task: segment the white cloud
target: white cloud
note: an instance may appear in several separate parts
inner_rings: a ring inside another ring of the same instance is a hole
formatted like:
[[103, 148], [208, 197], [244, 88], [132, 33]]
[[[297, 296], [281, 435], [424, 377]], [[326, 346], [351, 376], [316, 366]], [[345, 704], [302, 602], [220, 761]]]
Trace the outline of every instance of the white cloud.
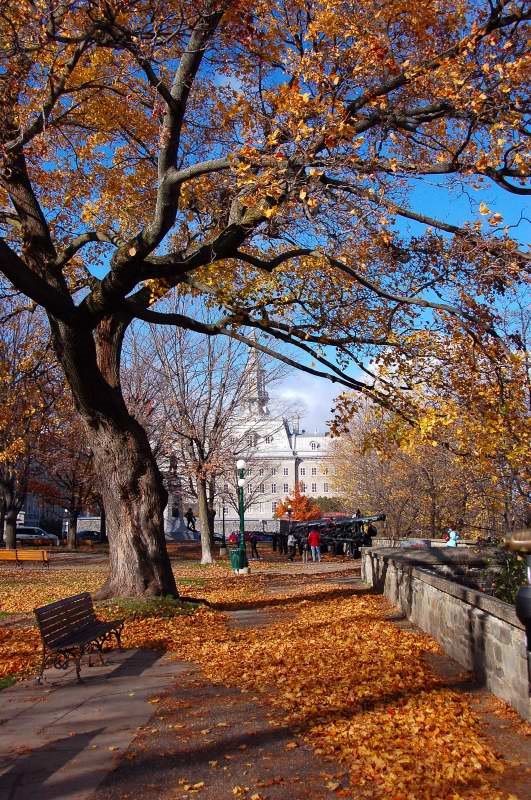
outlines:
[[329, 381], [300, 372], [295, 372], [276, 386], [273, 394], [282, 401], [301, 408], [301, 427], [307, 431], [312, 432], [317, 428], [319, 432], [327, 431], [327, 422], [332, 419], [331, 409], [334, 403], [334, 399], [341, 393], [341, 388]]

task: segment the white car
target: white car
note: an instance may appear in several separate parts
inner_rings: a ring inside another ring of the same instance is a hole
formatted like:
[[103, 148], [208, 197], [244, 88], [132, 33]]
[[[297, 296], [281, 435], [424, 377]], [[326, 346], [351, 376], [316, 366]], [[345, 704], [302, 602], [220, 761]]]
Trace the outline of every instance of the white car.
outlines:
[[16, 532], [16, 541], [22, 545], [26, 545], [55, 546], [59, 546], [60, 542], [59, 537], [53, 534], [49, 533], [38, 527], [23, 526], [19, 527], [17, 525]]

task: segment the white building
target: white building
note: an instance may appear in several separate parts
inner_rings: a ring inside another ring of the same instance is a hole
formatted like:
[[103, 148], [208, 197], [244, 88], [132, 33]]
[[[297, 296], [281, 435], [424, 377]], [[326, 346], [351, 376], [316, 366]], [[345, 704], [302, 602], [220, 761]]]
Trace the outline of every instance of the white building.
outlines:
[[[288, 418], [271, 410], [270, 399], [266, 385], [266, 375], [260, 363], [259, 355], [253, 350], [250, 357], [252, 364], [248, 386], [246, 408], [227, 443], [229, 474], [217, 480], [215, 510], [215, 529], [221, 531], [225, 514], [227, 531], [238, 526], [235, 460], [242, 458], [246, 461], [244, 494], [245, 502], [245, 517], [247, 526], [272, 530], [276, 524], [275, 511], [280, 502], [294, 492], [297, 482], [302, 493], [310, 497], [333, 497], [329, 449], [330, 439], [329, 434], [316, 432], [312, 433], [301, 429], [298, 418]], [[182, 512], [189, 506], [195, 507], [194, 501], [183, 492], [184, 484], [171, 464], [164, 469], [170, 499], [165, 512], [165, 530], [168, 538], [187, 538]]]
[[[274, 520], [276, 508], [282, 500], [293, 493], [298, 483], [301, 493], [311, 497], [333, 497], [329, 448], [330, 436], [323, 432], [310, 433], [301, 429], [298, 417], [290, 419], [272, 414], [270, 410], [270, 398], [267, 391], [265, 373], [260, 364], [258, 355], [253, 351], [254, 364], [249, 385], [248, 406], [241, 422], [240, 441], [244, 439], [245, 445], [241, 454], [246, 461], [246, 518], [261, 521]], [[215, 512], [218, 520], [222, 510], [220, 501]]]

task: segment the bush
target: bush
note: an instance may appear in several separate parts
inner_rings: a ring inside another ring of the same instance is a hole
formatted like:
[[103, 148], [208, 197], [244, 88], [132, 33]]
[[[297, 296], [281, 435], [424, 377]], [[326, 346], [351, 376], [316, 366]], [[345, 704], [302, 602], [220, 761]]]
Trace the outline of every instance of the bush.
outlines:
[[526, 565], [526, 560], [520, 556], [510, 552], [505, 551], [501, 551], [500, 560], [500, 569], [494, 580], [494, 595], [504, 601], [513, 604], [515, 603], [516, 595], [520, 587], [526, 584], [527, 580]]

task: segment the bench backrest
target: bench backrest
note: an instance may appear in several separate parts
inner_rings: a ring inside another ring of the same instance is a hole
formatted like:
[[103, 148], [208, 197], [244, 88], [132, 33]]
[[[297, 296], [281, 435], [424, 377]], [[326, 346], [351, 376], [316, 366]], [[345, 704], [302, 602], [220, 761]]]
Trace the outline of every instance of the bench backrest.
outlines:
[[47, 550], [34, 550], [12, 549], [0, 549], [0, 560], [15, 561], [38, 561], [49, 562], [49, 554]]
[[17, 551], [14, 549], [0, 549], [0, 559], [8, 561], [17, 561]]
[[48, 551], [44, 550], [39, 550], [33, 551], [17, 549], [17, 559], [20, 561], [28, 561], [32, 560], [47, 561], [49, 560], [49, 555]]
[[52, 646], [56, 643], [70, 634], [81, 630], [97, 622], [90, 593], [82, 593], [77, 595], [54, 602], [45, 606], [34, 609], [41, 635], [47, 645]]

